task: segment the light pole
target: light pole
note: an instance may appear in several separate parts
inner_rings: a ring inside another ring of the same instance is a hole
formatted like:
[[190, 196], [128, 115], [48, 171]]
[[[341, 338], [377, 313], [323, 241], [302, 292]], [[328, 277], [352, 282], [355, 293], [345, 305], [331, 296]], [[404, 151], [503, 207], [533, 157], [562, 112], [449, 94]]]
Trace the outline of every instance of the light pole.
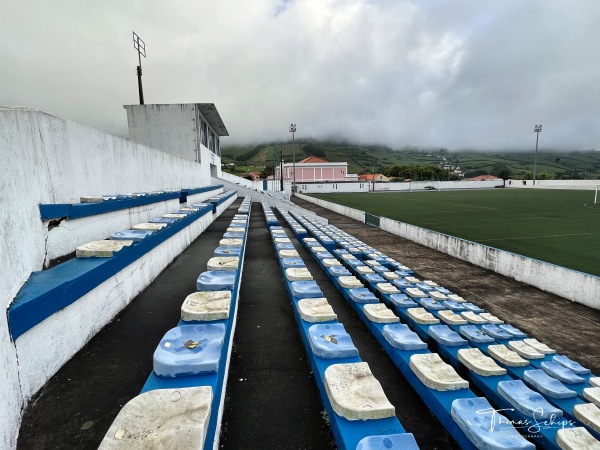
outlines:
[[296, 182], [295, 161], [295, 140], [296, 124], [290, 124], [289, 131], [290, 132], [292, 133], [293, 137], [293, 142], [292, 146], [293, 154], [293, 173], [292, 192], [292, 196], [296, 191]]
[[139, 93], [140, 105], [144, 105], [144, 100], [142, 82], [142, 75], [141, 56], [146, 57], [145, 46], [145, 42], [133, 31], [133, 39], [134, 49], [136, 49], [138, 53], [138, 58], [139, 64], [137, 67], [138, 89]]
[[535, 125], [534, 127], [534, 131], [536, 134], [536, 147], [534, 161], [533, 183], [534, 186], [536, 182], [537, 168], [537, 155], [538, 149], [539, 133], [542, 132], [542, 125]]

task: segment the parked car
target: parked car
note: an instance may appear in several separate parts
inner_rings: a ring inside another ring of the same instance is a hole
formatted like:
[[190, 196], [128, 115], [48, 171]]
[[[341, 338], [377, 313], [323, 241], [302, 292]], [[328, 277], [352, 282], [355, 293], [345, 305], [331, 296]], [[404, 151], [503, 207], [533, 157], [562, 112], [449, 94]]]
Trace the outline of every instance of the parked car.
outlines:
[[427, 190], [437, 190], [437, 188], [433, 186], [425, 186], [424, 189]]

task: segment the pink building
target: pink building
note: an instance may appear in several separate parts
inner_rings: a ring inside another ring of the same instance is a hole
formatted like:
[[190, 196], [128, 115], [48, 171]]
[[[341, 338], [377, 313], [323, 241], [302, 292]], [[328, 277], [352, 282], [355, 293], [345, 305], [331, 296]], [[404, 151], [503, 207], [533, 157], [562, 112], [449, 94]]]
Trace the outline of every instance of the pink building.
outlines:
[[[332, 182], [353, 181], [357, 181], [357, 176], [352, 174], [348, 174], [348, 162], [328, 162], [322, 159], [312, 156], [311, 156], [295, 163], [295, 179], [296, 183], [309, 182]], [[285, 163], [283, 166], [283, 174], [284, 180], [294, 180], [294, 163]], [[276, 166], [275, 177], [276, 179], [280, 178], [280, 168]]]

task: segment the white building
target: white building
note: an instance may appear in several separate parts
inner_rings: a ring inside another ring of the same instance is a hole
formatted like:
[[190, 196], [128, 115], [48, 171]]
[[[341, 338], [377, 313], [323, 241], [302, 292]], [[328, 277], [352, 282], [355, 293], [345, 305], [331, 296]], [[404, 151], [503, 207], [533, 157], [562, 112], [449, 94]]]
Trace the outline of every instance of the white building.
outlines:
[[189, 103], [187, 104], [162, 104], [126, 105], [129, 134], [129, 139], [147, 146], [161, 150], [181, 158], [197, 162], [202, 164], [203, 178], [217, 177], [221, 175], [221, 164], [220, 137], [229, 135], [227, 130], [214, 104], [210, 103]]

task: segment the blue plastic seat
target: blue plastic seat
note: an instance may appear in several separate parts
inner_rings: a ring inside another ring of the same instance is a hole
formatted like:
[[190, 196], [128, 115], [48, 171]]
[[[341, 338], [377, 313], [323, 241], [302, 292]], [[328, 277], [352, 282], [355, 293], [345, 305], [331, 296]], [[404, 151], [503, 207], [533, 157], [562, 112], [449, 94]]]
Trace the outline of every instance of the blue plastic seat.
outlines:
[[520, 338], [526, 338], [527, 336], [526, 334], [511, 325], [507, 324], [502, 324], [498, 326], [500, 327], [500, 328], [508, 333], [513, 337]]
[[553, 377], [566, 384], [579, 384], [584, 383], [585, 379], [579, 376], [573, 372], [569, 369], [557, 362], [553, 361], [546, 361], [542, 362], [540, 366], [542, 370], [552, 377]]
[[381, 266], [375, 266], [371, 267], [375, 272], [379, 274], [383, 274], [385, 272], [389, 272], [389, 268], [379, 265]]
[[221, 291], [226, 290], [233, 291], [237, 272], [235, 271], [207, 271], [200, 274], [197, 280], [196, 287], [197, 291]]
[[409, 288], [415, 287], [416, 286], [412, 284], [403, 279], [395, 279], [397, 280], [392, 280], [392, 283], [398, 288], [402, 290]]
[[557, 355], [552, 358], [552, 360], [564, 366], [569, 369], [574, 373], [578, 375], [583, 375], [591, 373], [591, 370], [584, 367], [577, 362], [572, 360], [566, 356], [562, 355]]
[[347, 276], [351, 276], [351, 273], [345, 267], [341, 266], [331, 266], [333, 267], [328, 267], [327, 270], [333, 277]]
[[464, 325], [460, 327], [460, 334], [468, 340], [477, 343], [493, 343], [495, 342], [494, 338], [490, 337], [483, 331], [474, 325]]
[[289, 268], [293, 267], [296, 268], [301, 267], [305, 267], [305, 263], [304, 262], [301, 258], [282, 258], [281, 260], [281, 264], [283, 268]]
[[427, 344], [421, 340], [419, 336], [414, 332], [405, 324], [394, 323], [383, 326], [383, 334], [388, 343], [398, 350], [408, 351], [423, 350], [427, 348]]
[[512, 339], [513, 336], [509, 333], [502, 329], [496, 325], [492, 324], [482, 324], [482, 330], [488, 335], [495, 339]]
[[370, 273], [372, 274], [366, 274], [365, 277], [366, 281], [372, 284], [384, 283], [388, 282], [381, 275], [374, 273]]
[[214, 251], [214, 256], [217, 257], [232, 256], [239, 257], [241, 254], [241, 247], [225, 247], [219, 246], [221, 247], [217, 247]]
[[291, 243], [277, 243], [276, 246], [277, 250], [288, 249], [295, 249], [294, 245]]
[[540, 419], [548, 419], [552, 416], [557, 417], [562, 417], [564, 412], [560, 409], [552, 405], [539, 393], [530, 389], [520, 380], [512, 380], [510, 381], [502, 381], [498, 383], [497, 392], [501, 396], [517, 410], [524, 415], [531, 418]]
[[125, 230], [117, 232], [113, 233], [110, 237], [111, 240], [131, 240], [135, 242], [139, 242], [154, 233], [149, 230]]
[[350, 298], [357, 303], [379, 303], [379, 301], [375, 295], [370, 291], [366, 288], [352, 288], [348, 290]]
[[225, 335], [225, 324], [202, 324], [200, 325], [182, 325], [169, 330], [161, 340], [153, 355], [153, 369], [157, 376], [165, 378], [175, 378], [217, 372], [219, 365], [222, 345]]
[[404, 433], [400, 434], [376, 435], [363, 438], [357, 445], [356, 450], [418, 450], [419, 447], [412, 433]]
[[181, 209], [176, 211], [175, 210], [174, 214], [181, 214], [190, 215], [194, 213], [194, 211], [182, 210]]
[[148, 220], [149, 223], [161, 223], [172, 224], [177, 222], [182, 219], [177, 218], [161, 217], [156, 217], [158, 218], [153, 218]]
[[239, 239], [244, 237], [245, 235], [245, 233], [241, 232], [226, 232], [223, 234], [223, 238], [228, 239]]
[[312, 352], [318, 357], [325, 359], [331, 359], [355, 357], [359, 355], [358, 349], [354, 345], [349, 335], [346, 331], [341, 323], [334, 323], [330, 324], [316, 324], [311, 326], [308, 330], [308, 339]]
[[466, 309], [463, 305], [463, 303], [456, 302], [451, 300], [448, 300], [444, 302], [444, 304], [448, 310], [449, 309], [455, 312], [465, 311]]
[[417, 283], [414, 286], [420, 289], [424, 292], [428, 292], [434, 289], [433, 287], [425, 283], [421, 282]]
[[352, 260], [345, 260], [345, 262], [348, 266], [353, 267], [361, 266], [365, 265], [363, 261], [356, 259]]
[[568, 388], [559, 380], [550, 376], [541, 369], [536, 369], [534, 370], [526, 370], [524, 373], [524, 379], [538, 391], [543, 394], [549, 397], [560, 399], [575, 397], [578, 396], [576, 392]]
[[403, 308], [414, 308], [419, 306], [416, 302], [404, 294], [391, 294], [390, 297], [391, 302], [398, 307]]
[[446, 325], [433, 325], [428, 328], [428, 333], [434, 340], [443, 345], [450, 346], [459, 346], [468, 345], [468, 341], [464, 339], [457, 333], [451, 329]]
[[401, 277], [406, 277], [414, 275], [414, 272], [411, 270], [402, 269], [400, 270], [396, 270], [395, 273], [399, 275]]
[[476, 448], [488, 450], [535, 450], [535, 445], [524, 439], [505, 416], [497, 412], [484, 397], [457, 399], [452, 402], [451, 416], [459, 427]]
[[319, 298], [324, 296], [318, 285], [314, 280], [309, 281], [295, 281], [291, 282], [292, 295], [297, 298]]
[[424, 298], [419, 299], [419, 301], [420, 305], [429, 310], [442, 310], [446, 309], [445, 305], [441, 302], [435, 300], [428, 297]]
[[463, 307], [467, 310], [476, 313], [481, 313], [485, 311], [472, 303], [466, 302], [461, 304], [463, 305]]
[[327, 252], [316, 252], [315, 255], [318, 259], [332, 259], [333, 257], [333, 255], [331, 253]]
[[442, 294], [447, 295], [451, 294], [451, 291], [446, 288], [445, 288], [441, 286], [438, 286], [434, 288], [434, 289]]

